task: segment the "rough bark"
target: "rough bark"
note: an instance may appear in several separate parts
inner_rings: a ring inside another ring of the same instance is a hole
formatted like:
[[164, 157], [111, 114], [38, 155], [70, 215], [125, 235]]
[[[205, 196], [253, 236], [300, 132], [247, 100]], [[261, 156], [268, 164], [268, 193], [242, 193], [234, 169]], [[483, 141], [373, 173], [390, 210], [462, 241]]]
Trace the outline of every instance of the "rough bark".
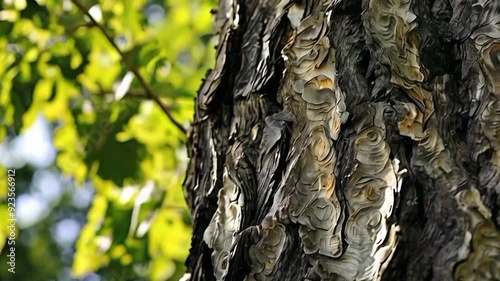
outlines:
[[195, 119], [189, 135], [190, 162], [184, 187], [193, 220], [192, 248], [187, 262], [187, 280], [487, 280], [500, 280], [500, 1], [492, 0], [221, 0], [214, 17], [218, 39], [216, 67], [209, 71], [197, 98]]

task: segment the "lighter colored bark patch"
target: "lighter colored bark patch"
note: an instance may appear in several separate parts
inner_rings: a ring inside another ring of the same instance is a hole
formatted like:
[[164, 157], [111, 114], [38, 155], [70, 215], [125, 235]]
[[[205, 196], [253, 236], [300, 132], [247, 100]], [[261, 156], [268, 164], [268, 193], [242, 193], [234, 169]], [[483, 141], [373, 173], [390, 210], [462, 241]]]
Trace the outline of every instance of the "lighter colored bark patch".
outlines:
[[218, 199], [218, 208], [204, 234], [203, 238], [208, 247], [213, 248], [212, 259], [214, 269], [214, 273], [217, 280], [223, 280], [227, 276], [231, 250], [236, 240], [236, 233], [240, 228], [242, 216], [242, 209], [244, 201], [243, 195], [239, 189], [230, 179], [225, 171], [224, 183], [225, 181], [225, 186], [219, 190]]
[[[296, 4], [291, 7], [288, 15], [295, 32], [283, 52], [286, 63], [287, 77], [291, 84], [291, 91], [285, 94], [285, 104], [300, 125], [303, 131], [296, 130], [293, 135], [294, 143], [289, 167], [284, 180], [294, 185], [294, 192], [270, 211], [275, 213], [268, 216], [269, 224], [274, 225], [280, 229], [278, 221], [289, 220], [300, 225], [299, 234], [303, 244], [303, 249], [306, 254], [313, 254], [317, 253], [329, 256], [338, 256], [341, 252], [341, 240], [339, 235], [333, 232], [340, 214], [340, 205], [334, 193], [335, 182], [335, 150], [332, 142], [337, 139], [341, 124], [347, 119], [343, 94], [336, 84], [336, 73], [334, 64], [335, 54], [326, 35], [329, 23], [327, 10], [337, 1], [320, 1], [319, 8], [304, 16], [304, 6]], [[272, 280], [272, 269], [279, 259], [285, 240], [285, 235], [263, 233], [259, 242], [250, 249], [253, 268], [247, 280]], [[280, 251], [270, 254], [269, 249], [275, 249]], [[282, 208], [287, 208], [288, 212], [283, 214]], [[300, 175], [298, 179], [294, 180], [295, 175]], [[260, 225], [261, 229], [265, 229], [265, 225]]]
[[402, 181], [401, 176], [404, 171], [400, 171], [398, 160], [390, 160], [390, 149], [386, 139], [386, 131], [383, 118], [385, 110], [391, 110], [389, 105], [378, 103], [369, 106], [362, 114], [355, 126], [357, 136], [354, 145], [354, 156], [356, 163], [350, 175], [345, 196], [346, 200], [347, 213], [351, 215], [347, 218], [344, 230], [345, 235], [344, 239], [347, 243], [345, 252], [338, 258], [328, 258], [324, 256], [319, 256], [319, 261], [314, 268], [315, 272], [324, 280], [331, 280], [338, 276], [348, 280], [380, 280], [382, 273], [395, 250], [397, 242], [396, 235], [399, 226], [386, 222], [393, 212], [395, 195], [399, 193]]
[[417, 26], [416, 16], [411, 10], [412, 0], [370, 0], [368, 8], [365, 12], [365, 26], [370, 37], [381, 55], [381, 62], [390, 67], [392, 75], [391, 81], [396, 85], [404, 90], [414, 100], [426, 121], [435, 110], [430, 92], [421, 87], [420, 83], [424, 80], [424, 75], [421, 70], [418, 46], [418, 38], [415, 30]]
[[253, 265], [251, 271], [245, 281], [264, 280], [272, 280], [271, 276], [275, 265], [278, 260], [279, 259], [285, 245], [286, 238], [285, 233], [285, 227], [282, 223], [277, 223], [275, 218], [268, 216], [263, 221], [259, 227], [260, 240], [255, 245], [250, 248], [249, 253]]
[[456, 280], [465, 281], [500, 280], [500, 247], [499, 249], [500, 234], [491, 220], [484, 220], [476, 226], [473, 233], [472, 244], [472, 250], [466, 261], [458, 266], [455, 273]]
[[295, 183], [294, 191], [288, 199], [288, 215], [291, 221], [300, 225], [299, 234], [303, 243], [303, 249], [306, 254], [318, 253], [330, 256], [338, 256], [341, 252], [341, 238], [333, 232], [340, 215], [340, 205], [333, 191], [336, 183], [334, 171], [336, 159], [333, 141], [337, 139], [341, 123], [345, 122], [347, 115], [345, 109], [343, 93], [338, 88], [335, 75], [334, 52], [326, 35], [329, 22], [325, 12], [333, 1], [324, 1], [319, 9], [304, 17], [296, 27], [296, 35], [293, 42], [285, 48], [284, 53], [288, 59], [288, 67], [291, 73], [293, 91], [290, 96], [290, 109], [296, 118], [303, 125], [303, 131], [296, 131], [295, 151], [301, 155], [297, 165], [299, 177]]

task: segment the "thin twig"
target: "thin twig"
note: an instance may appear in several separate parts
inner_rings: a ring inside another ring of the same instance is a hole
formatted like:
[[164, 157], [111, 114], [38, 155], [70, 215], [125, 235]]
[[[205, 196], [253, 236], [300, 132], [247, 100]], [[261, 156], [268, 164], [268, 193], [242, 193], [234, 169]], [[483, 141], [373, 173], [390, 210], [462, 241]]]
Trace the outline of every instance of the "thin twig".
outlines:
[[93, 25], [93, 24], [89, 22], [84, 22], [86, 23], [79, 23], [75, 25], [67, 27], [66, 29], [66, 33], [69, 34], [74, 32], [81, 27], [92, 27]]
[[144, 89], [147, 96], [160, 106], [160, 107], [174, 125], [186, 135], [186, 130], [172, 115], [168, 109], [158, 96], [154, 92], [151, 87], [146, 81], [135, 66], [131, 64], [125, 55], [120, 49], [113, 39], [104, 28], [103, 26], [98, 23], [84, 6], [77, 0], [71, 0], [74, 5], [83, 13], [90, 19], [94, 26], [96, 26], [106, 38], [108, 41], [120, 55], [128, 69], [133, 73], [140, 83]]
[[[121, 99], [134, 99], [151, 100], [151, 99], [146, 92], [142, 86], [139, 88], [130, 88]], [[113, 94], [115, 90], [109, 89], [100, 89], [97, 93], [101, 95], [106, 95]], [[172, 106], [162, 101], [163, 105], [167, 110], [171, 110]]]

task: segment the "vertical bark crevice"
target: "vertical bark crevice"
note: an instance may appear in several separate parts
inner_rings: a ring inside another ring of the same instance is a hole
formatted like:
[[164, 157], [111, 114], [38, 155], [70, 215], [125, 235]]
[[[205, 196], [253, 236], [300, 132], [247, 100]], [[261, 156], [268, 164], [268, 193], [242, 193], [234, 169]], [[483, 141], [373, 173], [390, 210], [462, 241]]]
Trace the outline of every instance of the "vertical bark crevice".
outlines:
[[215, 68], [209, 71], [199, 91], [195, 110], [194, 123], [188, 135], [187, 147], [190, 160], [184, 186], [187, 202], [190, 208], [193, 225], [193, 232], [190, 253], [186, 261], [187, 270], [193, 280], [215, 280], [214, 272], [210, 257], [212, 252], [203, 241], [203, 236], [217, 208], [217, 193], [223, 184], [222, 179], [223, 173], [222, 169], [226, 152], [229, 146], [228, 142], [230, 119], [232, 112], [232, 86], [234, 82], [231, 70], [237, 65], [239, 56], [238, 47], [241, 37], [234, 31], [237, 24], [236, 3], [231, 0], [221, 0], [219, 9], [215, 15], [214, 28], [215, 32], [218, 36], [218, 42]]
[[337, 7], [333, 8], [330, 25], [332, 30], [329, 37], [336, 52], [336, 63], [338, 71], [338, 80], [339, 86], [345, 93], [345, 101], [348, 112], [352, 112], [357, 105], [368, 100], [369, 93], [368, 88], [368, 82], [366, 78], [368, 70], [368, 66], [370, 58], [369, 52], [366, 47], [365, 36], [362, 23], [362, 12], [361, 1], [345, 1]]

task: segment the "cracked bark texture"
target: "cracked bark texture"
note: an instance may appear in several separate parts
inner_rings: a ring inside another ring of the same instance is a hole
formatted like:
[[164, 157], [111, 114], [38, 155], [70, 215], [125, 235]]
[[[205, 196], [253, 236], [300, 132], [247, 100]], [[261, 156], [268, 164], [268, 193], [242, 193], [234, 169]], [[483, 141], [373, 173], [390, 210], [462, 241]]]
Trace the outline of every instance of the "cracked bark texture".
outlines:
[[190, 161], [184, 186], [193, 221], [192, 243], [184, 280], [415, 280], [475, 280], [500, 280], [500, 0], [220, 0], [213, 24], [218, 41], [216, 66], [208, 72], [198, 94], [195, 117], [187, 140]]

